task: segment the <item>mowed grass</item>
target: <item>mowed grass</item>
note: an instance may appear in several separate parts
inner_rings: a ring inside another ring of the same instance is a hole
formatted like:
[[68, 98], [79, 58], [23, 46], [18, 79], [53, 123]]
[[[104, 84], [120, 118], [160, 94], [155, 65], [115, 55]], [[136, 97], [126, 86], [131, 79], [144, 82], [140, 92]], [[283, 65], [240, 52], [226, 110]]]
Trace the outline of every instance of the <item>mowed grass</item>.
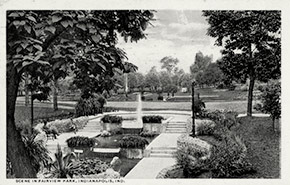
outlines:
[[255, 118], [245, 117], [240, 119], [240, 124], [234, 131], [242, 137], [248, 149], [248, 153], [247, 157], [254, 166], [257, 171], [257, 173], [250, 175], [245, 175], [244, 178], [280, 178], [280, 150], [281, 152], [280, 143], [281, 139], [279, 131], [274, 132], [272, 127], [272, 123], [270, 118]]
[[[191, 111], [191, 102], [142, 102], [142, 110], [174, 110]], [[247, 101], [232, 101], [230, 102], [207, 102], [205, 103], [207, 111], [208, 110], [222, 110], [224, 109], [229, 110], [233, 110], [239, 113], [245, 113], [247, 108]], [[131, 102], [127, 101], [129, 102], [107, 102], [106, 107], [112, 107], [120, 110], [131, 111], [135, 111], [137, 106], [137, 102]], [[254, 109], [253, 112], [257, 112]]]
[[[73, 110], [64, 109], [60, 109], [56, 111], [54, 111], [52, 107], [34, 107], [34, 120], [41, 119], [47, 119], [60, 118], [64, 118], [73, 114]], [[26, 107], [27, 106], [16, 106], [15, 113], [15, 122], [23, 121], [29, 119], [30, 121], [31, 117], [31, 111], [30, 106]]]

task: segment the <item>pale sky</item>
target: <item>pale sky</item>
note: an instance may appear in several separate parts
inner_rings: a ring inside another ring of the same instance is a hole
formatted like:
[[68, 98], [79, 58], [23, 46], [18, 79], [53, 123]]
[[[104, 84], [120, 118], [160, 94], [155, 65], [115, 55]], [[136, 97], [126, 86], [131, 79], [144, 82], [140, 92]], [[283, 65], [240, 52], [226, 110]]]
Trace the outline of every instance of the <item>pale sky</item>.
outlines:
[[138, 71], [144, 73], [148, 72], [153, 65], [160, 69], [160, 60], [166, 56], [171, 56], [180, 60], [178, 67], [184, 69], [185, 72], [189, 72], [189, 67], [194, 61], [195, 55], [199, 50], [205, 55], [213, 55], [213, 61], [215, 61], [221, 57], [220, 50], [221, 48], [214, 45], [215, 39], [206, 35], [206, 32], [208, 25], [201, 11], [193, 10], [158, 10], [154, 15], [157, 20], [152, 22], [155, 27], [149, 26], [144, 33], [147, 33], [147, 39], [140, 40], [136, 43], [124, 42], [124, 39], [120, 38], [119, 40], [118, 47], [124, 49], [127, 54], [128, 61], [139, 67]]

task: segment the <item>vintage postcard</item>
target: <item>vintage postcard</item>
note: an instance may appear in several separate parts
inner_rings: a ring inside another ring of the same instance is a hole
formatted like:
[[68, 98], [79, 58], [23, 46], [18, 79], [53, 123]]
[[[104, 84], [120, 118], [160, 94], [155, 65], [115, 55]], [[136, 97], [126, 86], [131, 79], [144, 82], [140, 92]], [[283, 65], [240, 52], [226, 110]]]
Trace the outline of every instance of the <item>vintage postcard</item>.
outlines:
[[73, 184], [78, 183], [147, 184], [168, 183], [191, 184], [234, 184], [287, 184], [288, 180], [286, 175], [289, 168], [289, 136], [287, 86], [289, 47], [289, 9], [290, 2], [286, 0], [277, 2], [270, 0], [248, 1], [233, 1], [227, 0], [211, 1], [146, 1], [86, 0], [82, 1], [2, 0], [0, 4], [1, 12], [1, 87], [2, 109], [1, 144], [1, 176], [0, 183], [19, 184]]

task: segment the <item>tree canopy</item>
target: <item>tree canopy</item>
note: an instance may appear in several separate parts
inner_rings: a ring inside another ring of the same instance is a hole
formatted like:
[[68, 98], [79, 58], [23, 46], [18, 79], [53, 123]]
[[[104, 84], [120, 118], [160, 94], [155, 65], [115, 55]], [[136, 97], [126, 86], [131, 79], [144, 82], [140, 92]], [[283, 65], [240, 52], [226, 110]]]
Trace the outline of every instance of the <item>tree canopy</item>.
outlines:
[[219, 65], [223, 72], [227, 75], [245, 81], [250, 78], [249, 94], [248, 97], [248, 109], [247, 111], [248, 115], [252, 115], [252, 99], [255, 80], [267, 81], [272, 78], [280, 78], [281, 73], [280, 69], [281, 63], [281, 11], [203, 11], [203, 16], [205, 16], [207, 21], [210, 26], [207, 32], [208, 35], [216, 38], [216, 45], [223, 46], [222, 55], [222, 59]]
[[[135, 67], [126, 62], [126, 55], [124, 51], [116, 47], [118, 40], [117, 33], [127, 41], [136, 42], [140, 39], [146, 38], [144, 31], [153, 19], [153, 12], [146, 10], [114, 11], [63, 11], [59, 10], [49, 11], [7, 11], [7, 133], [8, 155], [14, 168], [16, 177], [35, 177], [36, 173], [31, 166], [30, 161], [22, 141], [19, 133], [16, 129], [14, 116], [17, 92], [21, 76], [25, 71], [44, 84], [50, 81], [52, 74], [57, 75], [66, 73], [67, 67], [71, 68], [76, 74], [76, 84], [84, 92], [89, 94], [99, 88], [105, 86], [99, 84], [94, 87], [96, 81], [103, 82], [114, 75], [114, 71], [118, 70], [126, 72]], [[90, 88], [82, 89], [86, 86], [81, 82], [87, 82]]]

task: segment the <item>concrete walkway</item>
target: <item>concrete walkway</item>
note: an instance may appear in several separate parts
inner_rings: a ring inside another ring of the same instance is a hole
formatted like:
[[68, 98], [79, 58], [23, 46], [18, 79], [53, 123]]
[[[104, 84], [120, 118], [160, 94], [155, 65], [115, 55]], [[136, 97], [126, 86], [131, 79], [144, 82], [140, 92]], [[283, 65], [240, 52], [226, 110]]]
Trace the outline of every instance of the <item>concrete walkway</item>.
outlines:
[[[176, 151], [177, 147], [177, 139], [182, 133], [178, 132], [176, 133], [172, 132], [170, 133], [162, 133], [149, 144], [146, 148], [145, 153], [149, 151], [149, 156], [142, 159], [125, 177], [127, 179], [155, 179], [156, 177], [162, 169], [169, 167], [177, 163], [176, 162], [172, 154]], [[186, 115], [170, 115], [174, 117], [172, 118], [169, 123], [180, 124], [185, 124], [188, 118], [190, 118], [190, 114]]]

